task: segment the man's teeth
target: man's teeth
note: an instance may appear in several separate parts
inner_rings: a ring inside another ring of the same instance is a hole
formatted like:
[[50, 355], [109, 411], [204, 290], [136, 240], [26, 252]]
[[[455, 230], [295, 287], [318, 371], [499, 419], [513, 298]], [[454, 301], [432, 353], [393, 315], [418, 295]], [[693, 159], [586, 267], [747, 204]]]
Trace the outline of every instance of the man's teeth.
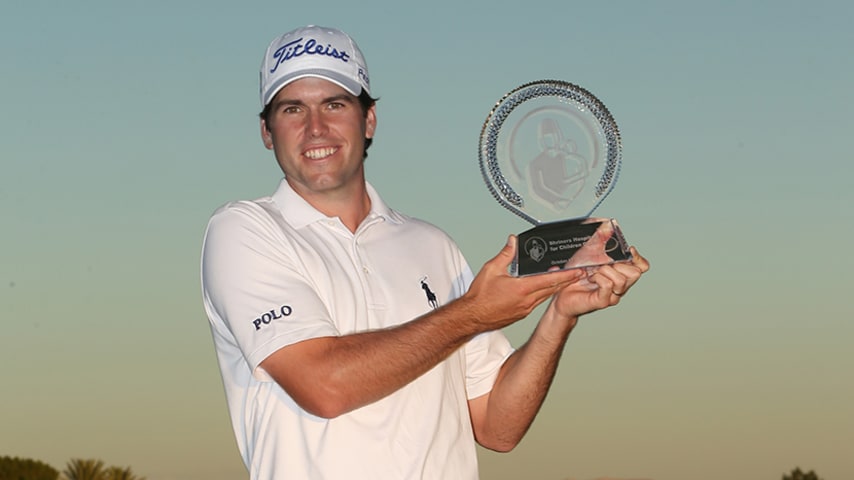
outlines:
[[333, 154], [336, 150], [335, 148], [331, 147], [322, 148], [310, 150], [305, 152], [305, 156], [311, 159], [321, 159], [329, 156]]

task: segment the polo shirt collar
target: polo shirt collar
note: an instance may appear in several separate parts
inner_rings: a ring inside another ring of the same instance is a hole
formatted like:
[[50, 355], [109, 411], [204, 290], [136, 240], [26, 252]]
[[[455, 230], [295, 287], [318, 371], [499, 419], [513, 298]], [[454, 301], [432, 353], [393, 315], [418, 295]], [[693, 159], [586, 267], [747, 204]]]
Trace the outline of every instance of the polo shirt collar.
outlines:
[[[326, 220], [330, 218], [317, 210], [294, 191], [284, 178], [280, 182], [278, 188], [271, 197], [280, 210], [284, 218], [293, 228], [298, 229], [319, 221]], [[394, 223], [403, 223], [403, 216], [389, 207], [370, 183], [366, 182], [367, 192], [371, 201], [371, 209], [366, 220], [379, 217]]]

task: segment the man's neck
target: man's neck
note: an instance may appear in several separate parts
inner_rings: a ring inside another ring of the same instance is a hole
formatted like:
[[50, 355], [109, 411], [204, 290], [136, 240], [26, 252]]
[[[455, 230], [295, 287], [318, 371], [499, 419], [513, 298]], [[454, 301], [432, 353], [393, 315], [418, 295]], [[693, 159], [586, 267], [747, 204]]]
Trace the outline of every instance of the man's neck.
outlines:
[[307, 203], [328, 217], [338, 217], [349, 230], [354, 233], [358, 227], [371, 211], [371, 203], [366, 184], [363, 182], [350, 188], [320, 193], [307, 193], [291, 186]]

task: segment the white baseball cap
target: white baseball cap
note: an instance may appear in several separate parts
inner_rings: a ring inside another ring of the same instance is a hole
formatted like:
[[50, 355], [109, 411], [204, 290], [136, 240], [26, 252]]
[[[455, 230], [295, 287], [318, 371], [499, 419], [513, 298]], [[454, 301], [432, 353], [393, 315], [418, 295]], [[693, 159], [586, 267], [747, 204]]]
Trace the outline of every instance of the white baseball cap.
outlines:
[[331, 81], [357, 97], [363, 90], [370, 95], [370, 84], [366, 61], [354, 40], [344, 32], [333, 28], [310, 25], [288, 32], [276, 38], [268, 47], [261, 66], [260, 77], [260, 92], [262, 106], [266, 106], [284, 86], [298, 79], [306, 77], [318, 77]]

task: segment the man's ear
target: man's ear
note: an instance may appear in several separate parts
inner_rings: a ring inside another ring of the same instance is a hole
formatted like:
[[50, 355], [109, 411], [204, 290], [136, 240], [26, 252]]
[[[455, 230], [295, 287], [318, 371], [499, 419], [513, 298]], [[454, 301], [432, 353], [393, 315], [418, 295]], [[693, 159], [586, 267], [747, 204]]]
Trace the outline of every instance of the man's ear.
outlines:
[[265, 119], [261, 119], [260, 122], [261, 137], [265, 147], [270, 150], [273, 150], [273, 146], [272, 135], [270, 131], [267, 126]]
[[372, 139], [375, 134], [377, 122], [376, 115], [376, 108], [374, 104], [368, 110], [366, 114], [366, 138]]

